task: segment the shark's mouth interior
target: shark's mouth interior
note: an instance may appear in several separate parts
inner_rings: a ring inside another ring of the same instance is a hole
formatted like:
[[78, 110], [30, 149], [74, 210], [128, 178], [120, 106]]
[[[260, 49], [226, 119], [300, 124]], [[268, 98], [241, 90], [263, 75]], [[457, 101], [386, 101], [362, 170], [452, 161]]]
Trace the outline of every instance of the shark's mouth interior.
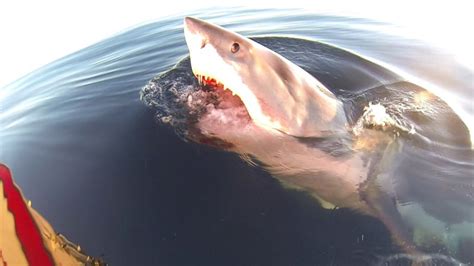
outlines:
[[207, 115], [212, 115], [219, 122], [227, 124], [231, 123], [233, 118], [235, 122], [246, 122], [250, 121], [250, 117], [245, 106], [240, 97], [222, 83], [211, 77], [202, 75], [195, 75], [200, 85], [201, 89], [206, 95], [205, 103], [207, 111]]
[[240, 97], [222, 83], [219, 82], [214, 78], [202, 75], [196, 75], [196, 77], [203, 90], [207, 91], [212, 92], [219, 98], [215, 100], [218, 100], [219, 106], [215, 106], [224, 109], [234, 107], [246, 107], [240, 98]]
[[207, 76], [199, 75], [195, 75], [199, 83], [199, 88], [187, 97], [187, 105], [190, 111], [196, 119], [192, 119], [194, 126], [192, 130], [188, 131], [187, 137], [201, 143], [226, 149], [233, 147], [232, 143], [225, 139], [225, 137], [240, 131], [250, 125], [252, 120], [242, 100], [223, 84], [219, 82], [215, 79]]

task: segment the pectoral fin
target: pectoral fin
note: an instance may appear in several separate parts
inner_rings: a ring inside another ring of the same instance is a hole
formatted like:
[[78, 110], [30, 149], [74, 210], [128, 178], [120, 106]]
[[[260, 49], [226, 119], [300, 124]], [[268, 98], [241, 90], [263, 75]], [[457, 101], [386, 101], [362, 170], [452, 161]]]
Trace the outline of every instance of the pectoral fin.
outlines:
[[397, 208], [396, 200], [386, 193], [380, 190], [380, 188], [373, 184], [369, 184], [361, 195], [361, 196], [366, 203], [373, 214], [382, 221], [390, 232], [394, 242], [410, 254], [419, 253], [416, 249], [412, 239], [413, 239], [412, 231], [405, 224]]
[[374, 153], [370, 162], [371, 166], [366, 182], [361, 185], [359, 193], [361, 198], [369, 208], [369, 212], [382, 221], [390, 232], [394, 242], [402, 248], [408, 253], [415, 255], [420, 253], [416, 248], [413, 242], [413, 232], [404, 221], [397, 207], [397, 200], [392, 185], [389, 168], [393, 167], [393, 157], [400, 149], [399, 143], [395, 141], [388, 144], [385, 149], [379, 149], [378, 154]]

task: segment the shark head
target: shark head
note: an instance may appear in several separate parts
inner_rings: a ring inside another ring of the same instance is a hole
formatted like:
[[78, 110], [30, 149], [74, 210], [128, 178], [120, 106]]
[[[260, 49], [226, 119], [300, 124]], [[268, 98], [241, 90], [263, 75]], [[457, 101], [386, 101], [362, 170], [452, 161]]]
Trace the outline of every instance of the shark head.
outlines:
[[202, 83], [229, 92], [240, 98], [253, 123], [259, 127], [268, 130], [273, 130], [296, 137], [320, 137], [345, 129], [345, 117], [342, 105], [324, 85], [298, 66], [276, 53], [250, 39], [216, 25], [195, 18], [187, 17], [184, 20], [184, 29], [185, 37], [190, 54], [192, 70], [197, 79]]

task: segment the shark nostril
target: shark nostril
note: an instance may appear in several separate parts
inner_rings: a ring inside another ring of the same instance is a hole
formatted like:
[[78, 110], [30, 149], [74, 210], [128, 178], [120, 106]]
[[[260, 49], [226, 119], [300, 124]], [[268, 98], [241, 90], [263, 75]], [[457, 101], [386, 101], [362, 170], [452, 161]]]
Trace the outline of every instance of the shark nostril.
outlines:
[[203, 48], [206, 46], [207, 42], [205, 39], [202, 39], [200, 48], [202, 49]]

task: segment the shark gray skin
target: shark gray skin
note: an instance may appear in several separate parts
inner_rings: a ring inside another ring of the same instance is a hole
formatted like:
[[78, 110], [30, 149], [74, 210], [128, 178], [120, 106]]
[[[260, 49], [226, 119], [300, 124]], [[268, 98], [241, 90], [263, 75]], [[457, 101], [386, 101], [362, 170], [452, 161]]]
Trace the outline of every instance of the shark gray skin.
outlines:
[[[349, 208], [380, 219], [392, 233], [394, 241], [411, 253], [417, 253], [412, 234], [402, 214], [417, 211], [397, 205], [394, 197], [395, 191], [388, 176], [393, 175], [393, 159], [401, 147], [395, 136], [411, 134], [411, 128], [405, 128], [394, 119], [386, 114], [384, 106], [369, 107], [364, 118], [355, 123], [349, 120], [339, 99], [317, 79], [282, 56], [247, 38], [218, 26], [195, 18], [186, 17], [184, 21], [184, 32], [190, 55], [192, 71], [200, 83], [218, 92], [220, 98], [217, 104], [207, 105], [194, 126], [199, 131], [189, 138], [202, 143], [208, 143], [212, 141], [222, 148], [239, 154], [249, 161], [255, 160], [286, 186], [308, 192], [326, 207]], [[191, 97], [187, 99], [190, 106], [198, 100]], [[422, 94], [428, 98], [435, 96]]]

